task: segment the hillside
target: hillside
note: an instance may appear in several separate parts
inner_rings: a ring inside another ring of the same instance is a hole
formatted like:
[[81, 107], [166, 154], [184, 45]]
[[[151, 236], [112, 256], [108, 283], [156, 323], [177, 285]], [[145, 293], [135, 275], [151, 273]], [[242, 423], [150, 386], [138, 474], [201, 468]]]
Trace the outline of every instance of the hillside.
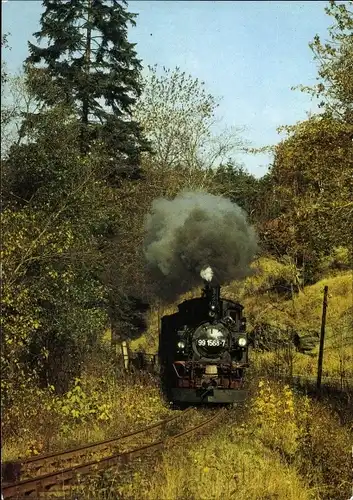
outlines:
[[[234, 282], [222, 288], [222, 296], [241, 302], [244, 306], [244, 311], [247, 318], [249, 331], [256, 325], [260, 323], [267, 324], [285, 330], [290, 327], [295, 329], [301, 335], [310, 332], [319, 335], [321, 322], [323, 294], [324, 285], [327, 285], [329, 290], [326, 329], [324, 375], [338, 376], [343, 368], [347, 376], [353, 376], [353, 330], [352, 326], [353, 304], [352, 271], [346, 271], [327, 276], [316, 283], [305, 287], [290, 297], [290, 293], [285, 296], [274, 289], [277, 282], [287, 283], [287, 287], [290, 291], [290, 281], [293, 270], [290, 265], [268, 258], [260, 258], [253, 265], [254, 274], [241, 282]], [[148, 322], [148, 329], [145, 335], [136, 340], [131, 342], [131, 350], [138, 350], [142, 349], [149, 353], [157, 352], [158, 338], [158, 326], [161, 316], [176, 311], [176, 304], [153, 309], [149, 315]], [[308, 355], [296, 353], [294, 357], [294, 368], [296, 373], [310, 374], [315, 372], [317, 364], [317, 347]], [[188, 294], [183, 295], [180, 300], [199, 295], [200, 290], [194, 290]]]

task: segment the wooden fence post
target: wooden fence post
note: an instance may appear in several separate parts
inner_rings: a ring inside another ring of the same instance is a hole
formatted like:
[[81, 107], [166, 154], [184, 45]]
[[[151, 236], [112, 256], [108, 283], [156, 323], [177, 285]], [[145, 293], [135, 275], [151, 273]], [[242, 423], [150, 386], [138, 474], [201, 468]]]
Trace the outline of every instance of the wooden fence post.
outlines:
[[328, 290], [328, 286], [324, 286], [324, 293], [322, 313], [321, 327], [320, 340], [319, 354], [318, 359], [317, 384], [317, 392], [319, 396], [321, 389], [321, 385], [322, 373], [323, 363], [324, 341], [325, 334], [326, 318], [327, 304]]
[[129, 356], [127, 342], [125, 341], [123, 341], [121, 345], [122, 349], [122, 353], [124, 369], [127, 371], [128, 371], [129, 367]]

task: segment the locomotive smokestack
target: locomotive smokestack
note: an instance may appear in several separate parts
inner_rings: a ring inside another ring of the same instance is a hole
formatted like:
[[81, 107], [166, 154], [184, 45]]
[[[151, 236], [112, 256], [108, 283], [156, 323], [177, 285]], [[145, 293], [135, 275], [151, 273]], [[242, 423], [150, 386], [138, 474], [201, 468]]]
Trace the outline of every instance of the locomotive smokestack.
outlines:
[[216, 319], [220, 318], [221, 310], [220, 287], [220, 285], [212, 285], [208, 282], [205, 281], [205, 286], [203, 290], [203, 295], [206, 299], [208, 304], [209, 312], [210, 316]]

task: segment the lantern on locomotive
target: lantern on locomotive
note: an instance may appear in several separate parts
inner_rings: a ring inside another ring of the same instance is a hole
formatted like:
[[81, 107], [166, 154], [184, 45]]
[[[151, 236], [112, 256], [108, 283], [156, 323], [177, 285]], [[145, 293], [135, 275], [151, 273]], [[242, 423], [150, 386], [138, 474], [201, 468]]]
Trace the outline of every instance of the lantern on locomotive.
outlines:
[[248, 365], [248, 340], [246, 332], [246, 320], [242, 314], [243, 308], [241, 304], [221, 298], [219, 285], [211, 285], [212, 273], [210, 280], [205, 282], [205, 286], [201, 297], [187, 300], [178, 305], [178, 313], [162, 317], [159, 341], [159, 358], [161, 373], [162, 388], [168, 400], [175, 403], [230, 403], [243, 401], [246, 397], [246, 391], [244, 387], [244, 370]]

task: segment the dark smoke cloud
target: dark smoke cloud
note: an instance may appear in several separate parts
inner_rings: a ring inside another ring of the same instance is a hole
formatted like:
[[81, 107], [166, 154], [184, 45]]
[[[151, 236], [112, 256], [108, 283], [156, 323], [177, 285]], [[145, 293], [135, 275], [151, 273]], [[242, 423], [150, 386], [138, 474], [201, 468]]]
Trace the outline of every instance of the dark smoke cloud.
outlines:
[[247, 223], [246, 214], [238, 205], [223, 197], [201, 192], [182, 192], [172, 201], [161, 198], [155, 200], [145, 225], [146, 233], [144, 245], [144, 252], [150, 277], [154, 283], [154, 294], [166, 300], [170, 300], [203, 283], [200, 272], [209, 265], [213, 271], [212, 283], [223, 285], [233, 280], [242, 278], [250, 274], [249, 266], [257, 250], [257, 239], [254, 229]]

